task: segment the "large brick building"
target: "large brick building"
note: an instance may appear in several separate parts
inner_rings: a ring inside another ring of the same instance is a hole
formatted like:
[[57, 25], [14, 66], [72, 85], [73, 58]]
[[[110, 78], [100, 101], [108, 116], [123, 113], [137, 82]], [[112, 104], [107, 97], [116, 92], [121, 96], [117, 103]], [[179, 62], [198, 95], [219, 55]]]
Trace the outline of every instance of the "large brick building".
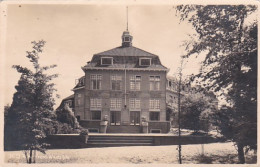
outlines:
[[107, 133], [118, 133], [122, 132], [131, 133], [138, 133], [142, 132], [142, 121], [145, 120], [148, 122], [148, 132], [167, 133], [170, 127], [169, 121], [166, 117], [166, 77], [168, 69], [162, 65], [158, 56], [138, 48], [132, 46], [132, 40], [133, 38], [128, 31], [124, 31], [122, 37], [122, 45], [118, 47], [99, 53], [93, 55], [92, 60], [85, 65], [82, 69], [85, 73], [85, 75], [79, 79], [77, 85], [73, 88], [74, 94], [62, 101], [70, 104], [70, 106], [74, 109], [76, 118], [80, 121], [81, 125], [86, 127], [91, 131], [99, 132], [103, 121], [107, 119]]

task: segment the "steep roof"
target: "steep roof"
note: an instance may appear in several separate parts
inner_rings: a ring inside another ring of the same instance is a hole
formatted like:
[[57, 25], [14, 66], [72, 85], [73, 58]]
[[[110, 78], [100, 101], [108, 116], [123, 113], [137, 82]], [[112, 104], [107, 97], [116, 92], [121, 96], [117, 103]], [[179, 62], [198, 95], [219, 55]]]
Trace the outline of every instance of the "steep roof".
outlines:
[[73, 94], [69, 96], [63, 99], [62, 99], [61, 103], [57, 109], [55, 110], [58, 110], [64, 106], [64, 102], [67, 100], [72, 100], [73, 102], [74, 98], [74, 94]]
[[[133, 46], [125, 47], [121, 46], [102, 52], [98, 53], [93, 56], [91, 61], [85, 66], [84, 65], [83, 69], [99, 68], [114, 69], [120, 69], [124, 68], [131, 69], [138, 69], [136, 68], [155, 70], [167, 70], [167, 68], [161, 64], [159, 57], [156, 55], [138, 48]], [[149, 66], [140, 66], [139, 63], [139, 58], [151, 58], [151, 65]], [[113, 64], [107, 65], [102, 65], [101, 62], [101, 57], [113, 57]]]
[[83, 87], [84, 85], [85, 87], [85, 83], [84, 80], [85, 76], [83, 76], [78, 79], [78, 83], [76, 85], [73, 89], [73, 90], [79, 88]]
[[117, 47], [100, 53], [95, 54], [95, 55], [110, 56], [133, 56], [150, 57], [154, 57], [158, 55], [153, 54], [138, 48], [133, 46], [128, 47], [124, 47], [120, 46], [121, 47]]
[[63, 100], [67, 100], [72, 99], [74, 98], [74, 94], [73, 94], [69, 96], [63, 99]]

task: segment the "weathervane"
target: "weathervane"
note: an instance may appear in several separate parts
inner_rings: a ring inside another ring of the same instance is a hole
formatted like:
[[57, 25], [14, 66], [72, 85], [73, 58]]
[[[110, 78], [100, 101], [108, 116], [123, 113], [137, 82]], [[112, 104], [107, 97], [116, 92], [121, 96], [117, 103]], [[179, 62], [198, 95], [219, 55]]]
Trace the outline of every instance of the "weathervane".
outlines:
[[127, 5], [126, 10], [127, 22], [127, 29], [126, 29], [128, 32], [128, 7]]

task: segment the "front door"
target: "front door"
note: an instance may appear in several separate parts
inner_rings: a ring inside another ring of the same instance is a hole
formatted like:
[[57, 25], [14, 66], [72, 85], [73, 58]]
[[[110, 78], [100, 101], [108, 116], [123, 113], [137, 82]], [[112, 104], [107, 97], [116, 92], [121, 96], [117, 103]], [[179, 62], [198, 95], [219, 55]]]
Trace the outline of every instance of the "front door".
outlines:
[[120, 125], [121, 123], [121, 112], [119, 111], [111, 111], [110, 116], [110, 125]]
[[140, 125], [140, 112], [138, 111], [131, 111], [130, 114], [130, 125]]

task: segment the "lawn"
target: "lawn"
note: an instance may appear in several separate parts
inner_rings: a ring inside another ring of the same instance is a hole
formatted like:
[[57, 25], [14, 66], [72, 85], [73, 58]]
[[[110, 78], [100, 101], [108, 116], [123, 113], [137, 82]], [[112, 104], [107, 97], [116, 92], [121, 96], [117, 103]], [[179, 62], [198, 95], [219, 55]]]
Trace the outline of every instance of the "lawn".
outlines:
[[[47, 151], [46, 155], [41, 153], [37, 153], [36, 163], [88, 163], [92, 164], [99, 163], [120, 163], [141, 164], [160, 163], [167, 164], [171, 164], [178, 163], [178, 151], [176, 145], [172, 145], [168, 146], [143, 146], [121, 147], [90, 148], [78, 149], [55, 149]], [[230, 141], [229, 143], [222, 143], [204, 144], [204, 156], [201, 156], [202, 152], [202, 144], [186, 145], [182, 145], [182, 151], [183, 163], [187, 164], [198, 163], [237, 163], [237, 153], [236, 149]], [[25, 163], [25, 159], [22, 151], [5, 151], [5, 162], [18, 163]], [[247, 155], [247, 163], [256, 163], [256, 156], [251, 151], [251, 154]]]

